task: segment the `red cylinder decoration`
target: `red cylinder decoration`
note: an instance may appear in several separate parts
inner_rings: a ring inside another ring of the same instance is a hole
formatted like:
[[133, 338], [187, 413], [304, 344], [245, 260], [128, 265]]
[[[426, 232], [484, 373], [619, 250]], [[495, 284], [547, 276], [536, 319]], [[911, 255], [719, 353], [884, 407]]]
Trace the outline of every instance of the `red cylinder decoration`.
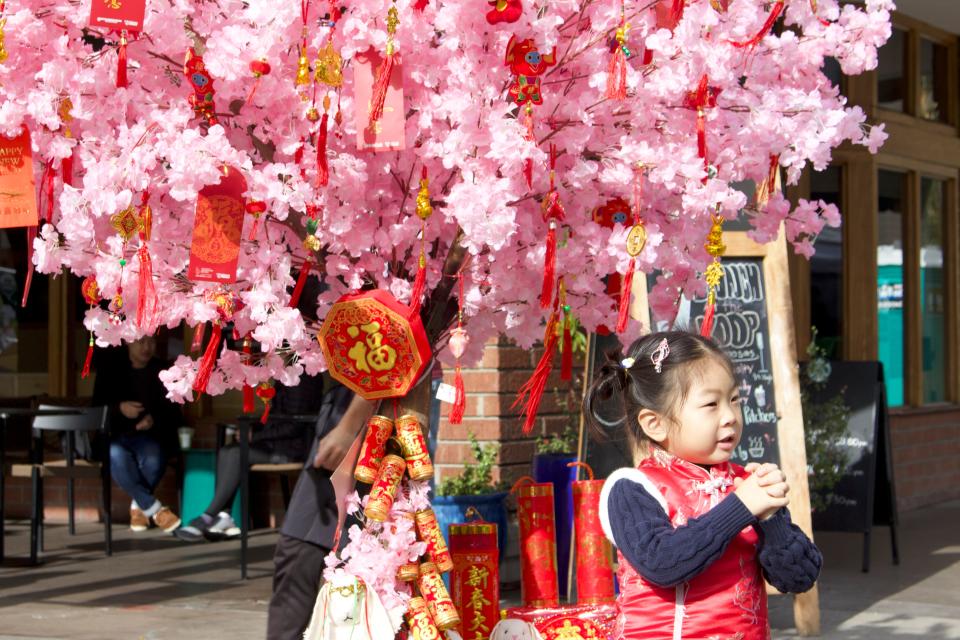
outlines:
[[419, 589], [426, 601], [428, 608], [439, 630], [451, 629], [460, 625], [461, 621], [457, 610], [448, 592], [441, 576], [434, 563], [422, 563], [420, 567], [420, 576], [418, 582]]
[[429, 611], [425, 600], [421, 597], [415, 597], [410, 600], [406, 616], [407, 625], [410, 631], [410, 637], [415, 640], [436, 640], [440, 638], [440, 634]]
[[429, 508], [415, 513], [415, 520], [420, 539], [427, 544], [427, 549], [431, 559], [441, 573], [449, 572], [453, 567], [453, 561], [433, 510]]
[[499, 618], [499, 555], [497, 543], [497, 527], [495, 523], [476, 522], [449, 525], [450, 546], [454, 567], [451, 576], [451, 588], [454, 605], [461, 614], [461, 624], [457, 629], [464, 640], [487, 640]]
[[386, 444], [393, 431], [393, 421], [383, 416], [374, 415], [368, 422], [367, 431], [361, 449], [354, 475], [357, 480], [371, 485], [376, 479], [385, 450]]
[[434, 470], [420, 423], [415, 415], [404, 415], [396, 420], [397, 438], [400, 442], [403, 453], [406, 460], [408, 473], [413, 480], [422, 481], [428, 481], [434, 476]]
[[559, 605], [559, 590], [556, 551], [556, 535], [553, 488], [553, 483], [537, 483], [529, 478], [523, 478], [515, 484], [513, 490], [517, 497], [520, 531], [522, 599], [525, 607], [552, 607]]
[[604, 481], [594, 479], [592, 469], [583, 463], [572, 463], [568, 466], [583, 466], [587, 469], [589, 480], [572, 482], [576, 547], [576, 568], [578, 601], [582, 604], [593, 604], [615, 602], [614, 579], [612, 557], [612, 547], [603, 532], [599, 516], [600, 497]]
[[377, 478], [370, 492], [367, 505], [364, 511], [365, 516], [370, 519], [381, 522], [386, 521], [393, 504], [396, 493], [404, 474], [406, 467], [404, 460], [398, 456], [390, 454], [383, 458]]

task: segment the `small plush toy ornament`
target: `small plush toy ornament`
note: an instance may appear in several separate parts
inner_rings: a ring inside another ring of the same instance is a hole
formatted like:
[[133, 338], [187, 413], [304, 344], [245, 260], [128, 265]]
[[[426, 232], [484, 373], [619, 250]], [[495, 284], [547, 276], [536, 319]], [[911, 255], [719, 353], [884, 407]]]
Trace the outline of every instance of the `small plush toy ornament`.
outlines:
[[500, 23], [514, 23], [522, 16], [522, 5], [521, 0], [488, 0], [488, 3], [492, 8], [486, 15], [487, 22], [492, 25]]
[[214, 98], [215, 92], [213, 79], [207, 71], [202, 57], [196, 53], [193, 47], [188, 49], [184, 66], [184, 73], [195, 92], [189, 98], [189, 102], [198, 116], [206, 119], [209, 125], [217, 124], [214, 106]]
[[504, 63], [516, 77], [513, 84], [509, 90], [509, 94], [517, 104], [522, 106], [528, 102], [538, 105], [542, 104], [542, 97], [540, 91], [541, 76], [551, 67], [556, 64], [556, 47], [552, 49], [551, 53], [545, 55], [540, 52], [532, 38], [517, 41], [516, 36], [512, 36], [508, 43]]

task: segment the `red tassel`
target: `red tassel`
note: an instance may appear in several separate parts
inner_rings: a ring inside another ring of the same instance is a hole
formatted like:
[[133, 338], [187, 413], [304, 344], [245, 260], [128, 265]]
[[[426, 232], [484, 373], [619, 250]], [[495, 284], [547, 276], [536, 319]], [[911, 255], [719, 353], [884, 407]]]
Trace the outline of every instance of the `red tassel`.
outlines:
[[383, 110], [387, 91], [389, 86], [394, 65], [396, 53], [388, 53], [378, 69], [376, 75], [371, 98], [369, 119], [371, 123], [379, 121], [383, 114]]
[[622, 45], [618, 44], [611, 58], [608, 69], [606, 97], [612, 100], [624, 100], [626, 97], [626, 87], [627, 61]]
[[715, 312], [715, 303], [708, 303], [706, 306], [703, 320], [700, 332], [701, 336], [711, 338]]
[[295, 287], [291, 295], [290, 301], [288, 306], [291, 308], [295, 308], [298, 304], [307, 279], [312, 269], [313, 261], [308, 257], [302, 264]]
[[43, 221], [47, 222], [53, 222], [54, 200], [54, 179], [56, 174], [52, 160], [47, 163], [43, 178], [44, 182], [45, 212]]
[[421, 303], [425, 291], [426, 283], [426, 260], [424, 255], [421, 250], [418, 260], [418, 266], [413, 287], [410, 301], [411, 315], [419, 314]]
[[769, 33], [784, 7], [784, 0], [777, 0], [773, 6], [767, 19], [757, 34], [747, 41], [742, 42], [728, 41], [733, 47], [744, 48], [756, 46]]
[[571, 325], [571, 321], [569, 317], [565, 317], [564, 320], [562, 349], [561, 370], [561, 380], [568, 381], [572, 379], [573, 353]]
[[523, 403], [523, 408], [522, 412], [525, 417], [523, 433], [528, 434], [532, 431], [540, 402], [542, 398], [552, 366], [557, 339], [556, 331], [557, 325], [557, 312], [554, 311], [547, 325], [543, 354], [534, 372], [520, 390], [516, 399], [511, 408], [512, 409]]
[[429, 0], [417, 0], [413, 6], [414, 10], [418, 12], [418, 13], [422, 13], [429, 4]]
[[210, 340], [205, 351], [193, 384], [193, 389], [200, 393], [205, 392], [218, 358], [222, 329], [220, 323], [214, 324]]
[[455, 377], [455, 401], [449, 415], [449, 420], [451, 424], [460, 425], [465, 414], [465, 388], [460, 366], [457, 366]]
[[127, 70], [127, 41], [125, 36], [121, 35], [118, 51], [118, 64], [116, 82], [116, 88], [124, 88], [128, 87]]
[[698, 154], [700, 158], [702, 158], [706, 162], [707, 155], [706, 140], [705, 119], [705, 115], [702, 109], [698, 109], [697, 114], [697, 132]]
[[148, 329], [152, 329], [158, 305], [158, 298], [153, 281], [152, 262], [147, 246], [143, 244], [138, 251], [139, 265], [140, 269], [137, 314], [137, 324], [140, 329], [144, 328], [145, 321]]
[[525, 178], [527, 185], [528, 189], [532, 189], [533, 173], [533, 161], [530, 157], [524, 160], [523, 170], [523, 174]]
[[72, 148], [70, 155], [62, 159], [61, 170], [63, 184], [66, 186], [73, 186], [74, 152]]
[[618, 319], [616, 329], [616, 333], [623, 333], [626, 329], [628, 322], [632, 288], [632, 283], [635, 271], [635, 259], [631, 259], [627, 272], [623, 278], [621, 287], [619, 305]]
[[81, 378], [85, 379], [89, 376], [91, 367], [92, 359], [94, 351], [94, 344], [95, 344], [93, 335], [91, 332], [88, 344], [88, 348], [86, 354], [84, 363], [81, 374]]
[[254, 413], [255, 407], [255, 401], [254, 390], [250, 385], [244, 384], [242, 389], [243, 397], [243, 406], [242, 410], [244, 414]]
[[205, 332], [206, 324], [201, 322], [195, 329], [191, 345], [191, 353], [196, 353], [201, 349]]
[[555, 279], [556, 267], [556, 236], [555, 223], [551, 222], [547, 234], [542, 287], [540, 295], [540, 304], [541, 308], [548, 308], [553, 298], [553, 284]]
[[264, 425], [267, 424], [271, 407], [271, 403], [269, 401], [265, 401], [264, 411], [263, 412], [260, 419], [260, 423]]
[[252, 224], [248, 238], [249, 241], [254, 241], [259, 227], [260, 221], [260, 215], [256, 215]]
[[320, 124], [317, 140], [317, 183], [319, 187], [327, 186], [329, 181], [329, 173], [327, 157], [328, 121], [328, 113], [324, 111]]
[[[536, 144], [534, 129], [533, 112], [529, 104], [524, 108], [523, 124], [526, 129], [524, 136], [525, 140], [534, 142]], [[523, 172], [527, 185], [528, 189], [533, 189], [533, 162], [532, 158], [528, 158], [524, 161]]]
[[32, 226], [27, 228], [27, 269], [24, 286], [24, 290], [21, 303], [22, 308], [26, 307], [28, 297], [32, 282], [32, 278], [34, 273], [33, 255], [34, 251], [33, 246], [37, 233], [37, 226]]

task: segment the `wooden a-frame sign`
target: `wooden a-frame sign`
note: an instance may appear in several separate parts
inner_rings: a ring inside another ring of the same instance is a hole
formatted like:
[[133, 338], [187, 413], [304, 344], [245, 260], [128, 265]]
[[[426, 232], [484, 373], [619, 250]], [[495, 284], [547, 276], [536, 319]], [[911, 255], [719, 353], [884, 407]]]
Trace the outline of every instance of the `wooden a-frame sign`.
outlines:
[[[733, 461], [742, 464], [751, 461], [776, 461], [785, 474], [791, 489], [789, 508], [792, 520], [813, 539], [804, 434], [786, 241], [782, 225], [777, 240], [761, 245], [748, 238], [745, 232], [724, 232], [724, 241], [727, 248], [723, 260], [725, 276], [718, 290], [714, 337], [731, 355], [741, 383], [741, 397], [747, 397], [744, 406], [744, 436]], [[815, 588], [794, 598], [794, 617], [797, 630], [803, 636], [820, 635], [819, 591]], [[630, 316], [648, 330], [665, 328], [651, 323], [647, 294], [647, 278], [637, 277], [634, 282]], [[696, 331], [702, 319], [703, 300], [695, 300], [680, 315], [689, 315], [689, 321], [679, 317], [677, 323]], [[581, 418], [580, 458], [598, 466], [598, 476], [603, 472], [603, 461], [593, 457], [588, 449], [584, 422]], [[597, 366], [598, 342], [607, 340], [590, 335], [587, 361], [588, 381]]]

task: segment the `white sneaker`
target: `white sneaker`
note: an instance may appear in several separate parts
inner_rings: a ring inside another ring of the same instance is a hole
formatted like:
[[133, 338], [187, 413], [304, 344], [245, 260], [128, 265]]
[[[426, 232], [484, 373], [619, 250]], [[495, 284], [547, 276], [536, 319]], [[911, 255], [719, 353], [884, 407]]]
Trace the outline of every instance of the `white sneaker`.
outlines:
[[230, 514], [226, 512], [221, 512], [217, 514], [217, 520], [206, 532], [209, 536], [221, 538], [231, 538], [238, 537], [241, 533], [240, 527], [238, 527]]

